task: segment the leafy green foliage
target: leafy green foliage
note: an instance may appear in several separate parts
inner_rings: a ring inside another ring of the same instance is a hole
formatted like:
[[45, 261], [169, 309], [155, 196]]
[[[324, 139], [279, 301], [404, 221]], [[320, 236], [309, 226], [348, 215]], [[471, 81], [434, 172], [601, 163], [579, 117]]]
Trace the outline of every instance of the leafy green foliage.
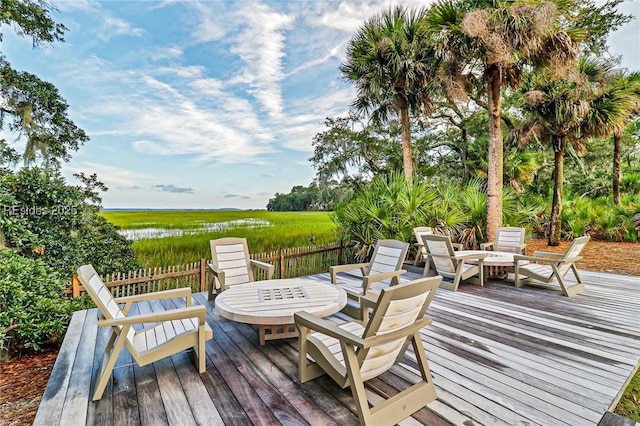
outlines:
[[41, 346], [61, 341], [73, 311], [87, 307], [86, 299], [69, 300], [64, 294], [65, 284], [60, 274], [48, 266], [41, 259], [28, 259], [10, 250], [0, 249], [0, 353], [10, 353], [23, 349], [38, 350]]
[[314, 182], [309, 187], [299, 186], [294, 186], [289, 194], [284, 194], [276, 193], [274, 198], [270, 199], [267, 205], [267, 211], [298, 211], [321, 210], [332, 210], [338, 202], [350, 196], [351, 192], [350, 189], [343, 186], [339, 186], [334, 182], [329, 182], [325, 185], [318, 185]]
[[611, 196], [596, 198], [586, 198], [573, 195], [567, 196], [562, 214], [563, 218], [563, 227], [562, 232], [563, 238], [572, 238], [584, 235], [589, 235], [596, 240], [623, 241], [638, 241], [638, 231], [633, 223], [632, 218], [635, 213], [640, 212], [640, 195], [623, 196], [621, 206], [614, 206]]
[[16, 173], [5, 172], [0, 175], [0, 230], [4, 233], [6, 247], [12, 248], [25, 257], [38, 258], [60, 273], [70, 276], [80, 264], [91, 263], [102, 273], [107, 273], [135, 269], [137, 265], [130, 243], [118, 233], [116, 227], [97, 214], [99, 210], [97, 188], [102, 189], [102, 184], [96, 180], [95, 176], [88, 177], [80, 176], [85, 186], [68, 185], [57, 171], [45, 171], [39, 168], [25, 168]]
[[[55, 8], [45, 1], [21, 0], [0, 0], [0, 24], [6, 24], [13, 27], [16, 32], [19, 36], [27, 36], [32, 38], [34, 46], [47, 42], [62, 41], [64, 33], [67, 29], [63, 24], [57, 23], [51, 18], [51, 12], [55, 11]], [[0, 34], [0, 41], [3, 35]]]
[[69, 151], [77, 151], [78, 147], [88, 141], [88, 137], [83, 130], [77, 127], [67, 115], [68, 104], [60, 95], [56, 87], [50, 83], [41, 80], [36, 76], [27, 72], [21, 72], [14, 70], [4, 58], [0, 57], [0, 96], [4, 101], [0, 117], [0, 129], [6, 127], [11, 131], [25, 137], [26, 145], [23, 157], [27, 163], [41, 158], [44, 164], [55, 166], [59, 160], [69, 161], [70, 157]]
[[[365, 256], [378, 239], [388, 238], [414, 242], [413, 228], [419, 226], [430, 226], [442, 234], [450, 235], [454, 241], [459, 241], [472, 248], [485, 241], [486, 219], [486, 188], [481, 180], [473, 180], [464, 186], [450, 181], [431, 186], [429, 182], [408, 181], [401, 175], [396, 173], [385, 177], [377, 177], [349, 202], [339, 205], [335, 211], [334, 219], [344, 242], [355, 247], [361, 257]], [[526, 226], [541, 210], [538, 205], [528, 204], [509, 189], [505, 196], [505, 219], [510, 226]]]

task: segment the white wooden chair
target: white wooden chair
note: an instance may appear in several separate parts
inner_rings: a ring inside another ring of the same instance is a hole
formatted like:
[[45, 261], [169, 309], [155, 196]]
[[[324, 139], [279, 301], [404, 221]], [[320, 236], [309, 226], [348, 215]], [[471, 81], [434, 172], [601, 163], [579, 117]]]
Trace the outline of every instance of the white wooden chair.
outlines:
[[[383, 289], [375, 300], [368, 299], [374, 311], [366, 324], [356, 321], [339, 325], [305, 312], [294, 313], [295, 324], [300, 334], [299, 369], [299, 381], [304, 383], [326, 373], [342, 388], [351, 387], [361, 425], [394, 425], [436, 399], [436, 393], [423, 345], [420, 330], [432, 322], [424, 316], [443, 277], [438, 276], [425, 278]], [[421, 380], [384, 401], [370, 408], [367, 399], [364, 382], [380, 375], [402, 360], [405, 352], [411, 342]]]
[[495, 242], [489, 242], [480, 244], [480, 250], [489, 250], [514, 253], [525, 254], [526, 247], [525, 238], [525, 229], [517, 227], [499, 227], [497, 231], [496, 240]]
[[414, 262], [414, 266], [417, 266], [421, 261], [426, 261], [428, 257], [428, 253], [422, 241], [422, 235], [433, 235], [433, 228], [429, 227], [414, 227], [413, 231], [416, 241], [417, 250]]
[[[433, 260], [435, 269], [438, 274], [453, 281], [443, 281], [440, 287], [453, 291], [457, 291], [460, 282], [467, 280], [480, 285], [484, 285], [484, 262], [485, 254], [480, 253], [468, 254], [464, 254], [456, 253], [452, 244], [448, 236], [434, 235], [422, 235], [423, 243], [427, 248], [429, 254], [429, 258]], [[429, 262], [426, 262], [423, 277], [429, 273]], [[478, 261], [478, 264], [471, 264], [466, 262], [472, 259]], [[473, 277], [478, 276], [477, 280]]]
[[[426, 270], [423, 275], [426, 276], [433, 265], [433, 263], [428, 253], [427, 247], [423, 244], [422, 235], [434, 235], [433, 228], [429, 227], [415, 227], [413, 229], [414, 235], [416, 239], [417, 251], [416, 256], [414, 262], [414, 266], [418, 266], [420, 262], [424, 261]], [[454, 250], [463, 250], [463, 245], [459, 243], [452, 243]]]
[[271, 279], [275, 269], [273, 265], [263, 262], [251, 259], [249, 253], [246, 238], [227, 237], [213, 240], [210, 241], [212, 260], [208, 265], [213, 274], [213, 279], [209, 282], [208, 297], [209, 300], [213, 300], [215, 296], [213, 292], [218, 293], [223, 291], [227, 288], [236, 285], [249, 283], [255, 281], [256, 273], [258, 269], [263, 270], [267, 279]]
[[[83, 286], [98, 308], [104, 319], [98, 321], [98, 326], [112, 328], [112, 332], [99, 367], [95, 391], [93, 397], [94, 401], [101, 399], [123, 345], [127, 348], [138, 365], [143, 366], [179, 352], [193, 347], [198, 371], [204, 374], [206, 366], [205, 342], [213, 337], [213, 333], [206, 321], [206, 310], [204, 306], [191, 306], [191, 288], [184, 288], [117, 298], [113, 298], [111, 293], [91, 265], [84, 265], [77, 269], [78, 276]], [[133, 316], [127, 315], [133, 302], [185, 297], [187, 307]], [[154, 326], [140, 331], [134, 329], [133, 324], [158, 323]], [[124, 305], [121, 309], [120, 304]]]
[[[331, 266], [330, 270], [331, 282], [340, 286], [346, 291], [348, 299], [347, 304], [342, 311], [355, 318], [365, 320], [368, 310], [361, 307], [360, 300], [364, 295], [377, 293], [372, 292], [371, 284], [380, 283], [387, 285], [398, 285], [400, 275], [406, 272], [402, 267], [409, 247], [408, 243], [396, 240], [386, 239], [377, 241], [373, 254], [369, 262]], [[360, 269], [362, 274], [362, 280], [357, 282], [351, 281], [337, 282], [337, 273]]]
[[[528, 283], [527, 278], [531, 278], [548, 284], [556, 278], [565, 296], [569, 297], [576, 294], [583, 292], [585, 288], [574, 263], [582, 259], [580, 255], [590, 238], [589, 236], [583, 236], [575, 239], [565, 253], [554, 253], [539, 251], [534, 252], [533, 256], [515, 255], [514, 261], [515, 287], [521, 287]], [[570, 269], [572, 270], [577, 282], [576, 284], [569, 284], [564, 278]], [[522, 261], [527, 261], [527, 264], [523, 264]]]

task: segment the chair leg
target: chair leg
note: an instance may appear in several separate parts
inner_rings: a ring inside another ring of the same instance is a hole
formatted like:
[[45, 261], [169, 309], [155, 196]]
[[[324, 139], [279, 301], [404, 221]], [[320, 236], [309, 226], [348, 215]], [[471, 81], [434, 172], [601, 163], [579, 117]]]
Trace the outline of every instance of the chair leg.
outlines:
[[456, 274], [453, 282], [453, 286], [452, 290], [456, 292], [458, 288], [461, 280], [462, 278], [462, 265], [458, 264], [456, 268]]
[[307, 358], [308, 351], [307, 349], [308, 345], [307, 338], [308, 330], [306, 327], [298, 328], [299, 334], [299, 352], [298, 375], [298, 379], [301, 384], [325, 374], [325, 371], [320, 368], [316, 363], [311, 363]]
[[432, 259], [431, 256], [426, 256], [425, 259], [425, 264], [423, 272], [423, 277], [424, 277], [428, 276], [430, 272]]
[[581, 277], [579, 276], [577, 268], [576, 269], [575, 264], [572, 264], [571, 267], [572, 270], [576, 279], [579, 284], [583, 284]]
[[[559, 272], [556, 265], [552, 263], [552, 267], [557, 280], [565, 296], [570, 297], [576, 294], [583, 292], [585, 289], [584, 284], [580, 280], [578, 276], [578, 283], [569, 286]], [[574, 270], [575, 275], [577, 271]], [[573, 264], [571, 268], [574, 268]]]
[[126, 339], [126, 333], [129, 328], [128, 326], [123, 328], [116, 339], [116, 333], [114, 332], [111, 337], [107, 346], [99, 367], [95, 390], [92, 401], [96, 401], [101, 399], [107, 384], [110, 378], [117, 359]]
[[213, 301], [215, 297], [214, 293], [215, 287], [215, 277], [213, 276], [211, 276], [211, 278], [208, 283], [208, 301]]
[[364, 385], [359, 368], [356, 354], [354, 348], [342, 342], [341, 344], [348, 375], [349, 381], [361, 426], [368, 425], [374, 425], [367, 399]]
[[206, 372], [206, 368], [205, 333], [206, 328], [204, 324], [199, 325], [198, 338], [198, 345], [192, 349], [194, 349], [194, 354], [197, 359], [197, 365], [199, 373], [201, 374]]

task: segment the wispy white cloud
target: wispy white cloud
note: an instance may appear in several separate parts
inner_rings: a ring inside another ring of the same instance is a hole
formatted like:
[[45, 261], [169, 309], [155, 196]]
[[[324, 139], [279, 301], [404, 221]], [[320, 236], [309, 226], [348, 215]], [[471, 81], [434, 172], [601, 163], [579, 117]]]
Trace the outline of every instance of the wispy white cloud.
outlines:
[[75, 165], [73, 169], [73, 173], [84, 173], [88, 175], [96, 173], [101, 181], [111, 188], [115, 187], [135, 189], [141, 185], [150, 185], [159, 179], [155, 176], [136, 170], [132, 170], [106, 164], [91, 162], [85, 162], [80, 164]]
[[230, 83], [235, 84], [240, 83], [248, 85], [247, 92], [254, 96], [271, 117], [281, 117], [283, 110], [283, 104], [280, 83], [284, 77], [282, 62], [285, 52], [286, 31], [292, 27], [294, 20], [294, 16], [273, 11], [268, 5], [250, 2], [245, 4], [237, 13], [238, 21], [246, 23], [232, 44], [231, 53], [238, 55], [244, 63], [244, 67], [240, 72]]
[[207, 2], [194, 1], [185, 3], [192, 11], [195, 24], [192, 34], [196, 42], [201, 43], [205, 43], [222, 39], [226, 35], [225, 22], [225, 13], [226, 6], [224, 2]]
[[108, 39], [115, 35], [126, 35], [130, 36], [139, 37], [145, 33], [143, 29], [137, 28], [130, 23], [125, 20], [118, 18], [105, 14], [103, 18], [103, 27], [100, 36], [103, 39]]

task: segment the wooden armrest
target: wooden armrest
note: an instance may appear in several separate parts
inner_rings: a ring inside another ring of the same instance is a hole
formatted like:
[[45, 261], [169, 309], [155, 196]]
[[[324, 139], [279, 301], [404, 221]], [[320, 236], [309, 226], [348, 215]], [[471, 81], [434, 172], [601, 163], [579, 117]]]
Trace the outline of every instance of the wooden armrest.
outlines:
[[191, 288], [187, 287], [182, 288], [173, 289], [155, 292], [152, 292], [135, 295], [114, 298], [114, 302], [121, 304], [131, 302], [165, 299], [167, 298], [186, 297], [191, 296]]
[[451, 256], [447, 254], [448, 255], [442, 254], [437, 254], [429, 253], [429, 256], [434, 257], [445, 258], [454, 260], [458, 258], [457, 257], [456, 255]]
[[295, 325], [298, 329], [307, 328], [348, 343], [354, 346], [364, 346], [364, 340], [360, 337], [353, 334], [339, 327], [333, 322], [315, 316], [305, 311], [301, 311], [294, 313], [294, 319]]
[[370, 263], [357, 263], [355, 264], [350, 264], [338, 265], [330, 266], [330, 270], [331, 282], [335, 284], [336, 280], [336, 274], [339, 272], [350, 271], [348, 270], [359, 269], [364, 270]]
[[364, 287], [366, 290], [371, 283], [377, 282], [392, 278], [397, 276], [398, 277], [403, 274], [407, 272], [407, 271], [403, 269], [392, 271], [384, 273], [373, 275], [367, 275], [363, 277]]
[[559, 258], [562, 258], [566, 255], [563, 253], [557, 253], [541, 251], [535, 251], [532, 256], [539, 257]]
[[518, 261], [523, 260], [534, 262], [544, 262], [549, 263], [558, 264], [566, 262], [567, 263], [573, 263], [583, 258], [579, 256], [573, 258], [565, 259], [563, 255], [555, 258], [535, 256], [514, 255], [514, 262]]
[[360, 303], [362, 308], [369, 308], [374, 309], [377, 304], [379, 297], [379, 293], [368, 292], [368, 293], [360, 297]]
[[256, 260], [251, 259], [250, 262], [253, 267], [258, 268], [264, 270], [267, 274], [267, 278], [265, 279], [269, 280], [272, 279], [275, 269], [274, 265], [272, 265], [268, 263]]
[[485, 259], [486, 255], [487, 254], [478, 253], [474, 253], [476, 254], [456, 255], [453, 257], [455, 260], [459, 260], [474, 259], [481, 260]]
[[369, 266], [369, 262], [364, 263], [348, 264], [331, 266], [330, 269], [336, 272], [342, 272], [354, 269], [360, 269]]
[[489, 250], [495, 246], [495, 242], [489, 242], [487, 243], [481, 243], [480, 246], [480, 250]]
[[99, 326], [107, 326], [128, 325], [144, 323], [159, 322], [171, 320], [193, 318], [198, 318], [201, 322], [205, 322], [206, 309], [203, 305], [169, 310], [161, 312], [157, 312], [120, 318], [114, 319], [105, 319], [97, 321]]
[[191, 296], [192, 292], [190, 287], [185, 287], [183, 288], [173, 289], [155, 292], [146, 293], [135, 295], [114, 298], [114, 301], [119, 304], [124, 304], [123, 311], [126, 315], [134, 302], [156, 300], [167, 299], [171, 298], [184, 297], [186, 302], [186, 306], [190, 307], [192, 303]]
[[211, 263], [207, 263], [207, 267], [215, 274], [218, 275], [216, 274], [224, 273], [224, 272], [219, 270], [215, 265]]
[[217, 282], [214, 277], [213, 284], [214, 288], [219, 289], [222, 291], [226, 288], [224, 288], [225, 278], [225, 272], [221, 270], [219, 270], [216, 266], [211, 263], [206, 264], [208, 267], [212, 272], [214, 276], [218, 278]]

